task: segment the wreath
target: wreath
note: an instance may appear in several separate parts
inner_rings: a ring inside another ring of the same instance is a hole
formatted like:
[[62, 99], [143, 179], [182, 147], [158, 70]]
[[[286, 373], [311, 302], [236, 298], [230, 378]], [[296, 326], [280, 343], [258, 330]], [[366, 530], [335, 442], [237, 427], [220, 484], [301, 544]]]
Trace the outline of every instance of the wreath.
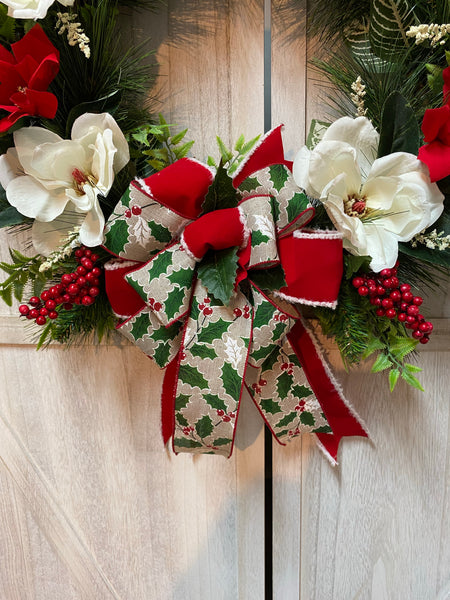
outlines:
[[143, 9], [155, 8], [151, 0], [138, 2], [87, 0], [4, 0], [0, 5], [0, 143], [0, 226], [28, 231], [35, 253], [31, 257], [11, 248], [11, 262], [0, 264], [7, 277], [0, 285], [0, 296], [9, 306], [16, 298], [20, 315], [38, 330], [38, 349], [52, 341], [70, 344], [93, 334], [99, 339], [117, 329], [165, 370], [162, 397], [162, 430], [165, 443], [172, 437], [175, 451], [231, 455], [242, 395], [249, 394], [280, 444], [304, 432], [314, 432], [329, 458], [335, 462], [340, 438], [349, 435], [367, 436], [366, 428], [347, 401], [327, 362], [312, 323], [334, 339], [348, 367], [376, 354], [371, 371], [388, 371], [391, 391], [400, 377], [413, 386], [423, 389], [415, 374], [421, 369], [411, 361], [417, 344], [427, 344], [434, 326], [422, 313], [422, 290], [438, 284], [450, 265], [450, 231], [448, 202], [450, 167], [450, 54], [446, 51], [450, 34], [450, 10], [446, 3], [371, 0], [363, 3], [316, 2], [311, 27], [321, 29], [326, 40], [342, 36], [341, 52], [315, 64], [335, 85], [328, 98], [334, 113], [333, 122], [313, 121], [306, 144], [291, 163], [284, 158], [281, 126], [248, 142], [242, 135], [230, 150], [218, 136], [219, 160], [209, 157], [206, 165], [189, 157], [193, 142], [186, 141], [187, 129], [176, 133], [161, 115], [155, 120], [145, 100], [152, 77], [144, 47], [123, 50], [118, 30], [120, 15], [127, 5]]

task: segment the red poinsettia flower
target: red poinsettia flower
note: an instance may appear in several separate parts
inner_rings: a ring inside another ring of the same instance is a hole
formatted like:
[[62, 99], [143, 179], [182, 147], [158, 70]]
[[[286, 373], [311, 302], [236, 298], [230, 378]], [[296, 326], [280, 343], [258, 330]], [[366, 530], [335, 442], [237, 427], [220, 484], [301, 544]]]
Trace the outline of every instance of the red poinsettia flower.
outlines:
[[5, 132], [19, 119], [24, 116], [42, 116], [46, 118], [54, 118], [58, 104], [56, 96], [46, 90], [59, 71], [59, 52], [52, 44], [45, 34], [40, 25], [36, 24], [22, 39], [11, 46], [12, 53], [0, 45], [0, 109], [6, 110], [10, 114], [0, 120], [0, 132]]
[[422, 124], [422, 128], [425, 144], [419, 150], [418, 158], [428, 166], [432, 183], [450, 175], [450, 66], [443, 71], [444, 83], [443, 89], [444, 101], [444, 105], [438, 108], [426, 110]]

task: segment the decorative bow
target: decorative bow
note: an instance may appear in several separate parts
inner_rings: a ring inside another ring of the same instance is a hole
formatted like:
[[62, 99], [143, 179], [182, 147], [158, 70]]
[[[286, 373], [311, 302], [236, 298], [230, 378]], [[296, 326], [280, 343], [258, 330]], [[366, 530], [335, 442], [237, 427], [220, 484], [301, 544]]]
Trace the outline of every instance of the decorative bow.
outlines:
[[121, 332], [166, 370], [162, 394], [162, 428], [165, 443], [173, 436], [174, 451], [231, 455], [242, 393], [247, 389], [271, 431], [281, 443], [303, 432], [313, 432], [334, 461], [339, 441], [343, 435], [368, 435], [349, 407], [293, 303], [335, 307], [342, 275], [342, 238], [337, 232], [303, 230], [315, 213], [305, 194], [293, 182], [289, 163], [284, 160], [280, 126], [267, 134], [233, 179], [231, 191], [222, 169], [215, 176], [208, 167], [192, 159], [182, 159], [144, 180], [135, 180], [109, 219], [105, 232], [105, 247], [119, 258], [106, 265], [106, 288], [113, 310], [125, 319], [119, 327]]

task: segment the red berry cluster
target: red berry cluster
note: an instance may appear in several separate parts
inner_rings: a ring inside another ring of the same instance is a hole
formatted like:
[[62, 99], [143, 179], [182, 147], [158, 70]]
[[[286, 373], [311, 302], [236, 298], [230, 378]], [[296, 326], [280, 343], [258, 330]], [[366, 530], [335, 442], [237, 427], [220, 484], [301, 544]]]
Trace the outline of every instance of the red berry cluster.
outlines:
[[55, 320], [58, 316], [57, 309], [71, 310], [74, 304], [89, 306], [94, 303], [95, 299], [100, 293], [99, 284], [100, 268], [94, 265], [99, 260], [99, 256], [83, 246], [75, 251], [76, 260], [79, 265], [74, 272], [62, 275], [61, 282], [42, 292], [40, 297], [34, 296], [29, 299], [28, 304], [19, 305], [20, 314], [30, 320], [34, 320], [39, 325], [45, 325], [48, 319]]
[[142, 210], [138, 205], [134, 205], [130, 208], [132, 209], [126, 209], [125, 214], [124, 212], [126, 218], [131, 218], [132, 215], [137, 216], [138, 216], [141, 214]]
[[205, 299], [204, 297], [203, 303], [199, 303], [199, 308], [203, 315], [208, 316], [212, 314], [213, 310], [209, 305], [211, 301], [207, 296]]
[[352, 283], [361, 296], [368, 296], [370, 303], [376, 307], [376, 316], [392, 319], [397, 318], [400, 322], [404, 323], [405, 327], [412, 330], [412, 336], [425, 345], [429, 340], [429, 336], [434, 326], [421, 315], [419, 307], [423, 301], [422, 297], [413, 295], [410, 284], [405, 283], [401, 284], [397, 276], [397, 264], [395, 268], [389, 269], [384, 269], [378, 273], [372, 273], [359, 275], [353, 278]]
[[258, 394], [262, 392], [262, 386], [263, 388], [266, 384], [267, 386], [267, 381], [264, 379], [260, 379], [257, 383], [253, 383], [252, 385], [252, 389]]
[[223, 422], [230, 422], [231, 420], [236, 418], [236, 414], [235, 412], [231, 412], [227, 414], [226, 414], [224, 410], [220, 409], [217, 409], [216, 411], [218, 416], [221, 417]]
[[238, 308], [235, 308], [233, 312], [236, 317], [238, 318], [242, 316], [246, 319], [250, 318], [250, 307], [247, 305], [245, 305], [243, 309], [243, 310], [237, 307]]

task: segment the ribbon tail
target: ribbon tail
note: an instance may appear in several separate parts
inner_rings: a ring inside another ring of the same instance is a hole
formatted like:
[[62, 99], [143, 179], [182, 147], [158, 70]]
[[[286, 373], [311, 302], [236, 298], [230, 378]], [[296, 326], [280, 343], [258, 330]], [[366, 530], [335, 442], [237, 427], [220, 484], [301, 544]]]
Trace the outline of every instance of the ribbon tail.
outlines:
[[161, 403], [161, 428], [163, 440], [165, 445], [169, 442], [173, 435], [174, 431], [175, 400], [177, 385], [179, 365], [179, 354], [168, 364], [165, 371], [162, 388]]
[[288, 335], [288, 339], [294, 351], [301, 363], [308, 381], [322, 408], [326, 418], [333, 432], [332, 434], [318, 433], [319, 444], [331, 460], [332, 464], [337, 464], [337, 453], [340, 440], [346, 436], [355, 436], [370, 437], [364, 425], [346, 400], [340, 387], [336, 382], [328, 366], [320, 355], [312, 337], [301, 321], [297, 321]]

